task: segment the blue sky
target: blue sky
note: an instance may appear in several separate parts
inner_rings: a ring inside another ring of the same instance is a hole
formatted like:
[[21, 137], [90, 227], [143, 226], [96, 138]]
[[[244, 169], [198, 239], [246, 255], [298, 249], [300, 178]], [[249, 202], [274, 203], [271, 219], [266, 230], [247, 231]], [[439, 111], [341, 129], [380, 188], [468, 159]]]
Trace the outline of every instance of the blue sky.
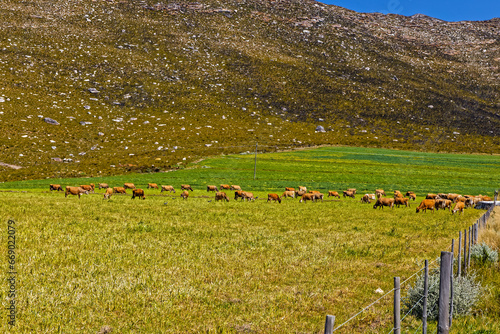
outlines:
[[322, 0], [321, 2], [328, 4], [332, 4], [360, 12], [375, 12], [399, 14], [409, 16], [419, 13], [434, 17], [448, 21], [475, 20], [488, 20], [495, 17], [500, 17], [500, 0], [405, 0]]

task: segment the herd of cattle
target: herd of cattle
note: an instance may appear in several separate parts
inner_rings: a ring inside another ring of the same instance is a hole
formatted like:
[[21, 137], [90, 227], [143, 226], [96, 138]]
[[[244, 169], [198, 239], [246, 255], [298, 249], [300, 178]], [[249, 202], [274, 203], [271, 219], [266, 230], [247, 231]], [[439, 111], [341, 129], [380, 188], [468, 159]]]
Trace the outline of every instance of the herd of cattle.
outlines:
[[[416, 209], [417, 213], [421, 211], [447, 209], [453, 213], [459, 211], [461, 214], [465, 208], [474, 207], [479, 201], [492, 201], [490, 197], [481, 195], [475, 196], [450, 193], [440, 193], [438, 194], [428, 194]], [[404, 196], [399, 190], [395, 190], [393, 197], [388, 197], [383, 189], [376, 189], [374, 194], [364, 194], [361, 198], [361, 203], [370, 203], [375, 200], [374, 209], [386, 207], [392, 208], [401, 206], [410, 207], [410, 200], [416, 201], [416, 194], [409, 190]], [[320, 200], [323, 201], [324, 194], [316, 190], [309, 190], [305, 187], [299, 185], [298, 189], [287, 187], [281, 196], [275, 193], [268, 194], [267, 201], [281, 202], [283, 198], [300, 198], [299, 202], [305, 202], [309, 201], [316, 202]], [[235, 191], [235, 195], [234, 200], [241, 198], [242, 201], [253, 201], [259, 197], [254, 197], [253, 193], [242, 190], [240, 186], [236, 185], [221, 184], [220, 186], [210, 185], [206, 188], [207, 192], [215, 192], [215, 201], [225, 201], [229, 202], [229, 197], [223, 190], [231, 190]], [[110, 187], [105, 183], [98, 183], [98, 189], [105, 189], [104, 199], [109, 199], [114, 193], [126, 194], [126, 189], [132, 189], [132, 200], [136, 197], [145, 199], [145, 194], [143, 189], [137, 189], [133, 183], [126, 183], [121, 187]], [[95, 191], [95, 185], [91, 183], [88, 185], [81, 185], [77, 187], [66, 186], [65, 191], [65, 198], [69, 195], [76, 195], [80, 198], [80, 194], [88, 194]], [[182, 192], [180, 196], [184, 199], [189, 198], [189, 191], [194, 191], [190, 185], [185, 184], [180, 186]], [[355, 199], [357, 189], [351, 188], [342, 192], [344, 198], [350, 198]], [[161, 192], [177, 193], [174, 187], [170, 185], [161, 185]], [[64, 191], [60, 184], [50, 184], [50, 191]], [[328, 197], [340, 198], [340, 194], [336, 191], [328, 191]], [[148, 183], [147, 189], [160, 189], [156, 183]]]

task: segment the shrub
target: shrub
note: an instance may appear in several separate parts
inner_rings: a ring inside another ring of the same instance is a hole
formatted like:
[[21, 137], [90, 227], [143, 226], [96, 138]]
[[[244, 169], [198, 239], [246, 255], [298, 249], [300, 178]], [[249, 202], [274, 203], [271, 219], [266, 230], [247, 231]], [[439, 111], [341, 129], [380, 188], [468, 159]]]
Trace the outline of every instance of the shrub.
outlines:
[[478, 262], [482, 264], [491, 263], [496, 263], [498, 260], [498, 251], [495, 250], [491, 248], [486, 244], [484, 243], [480, 243], [482, 244], [477, 244], [472, 247], [471, 248], [471, 259]]
[[[482, 290], [481, 283], [476, 281], [476, 277], [473, 273], [466, 276], [458, 277], [454, 277], [453, 284], [453, 312], [454, 316], [463, 315], [468, 314], [473, 306], [478, 302], [480, 294]], [[423, 312], [424, 277], [424, 275], [420, 275], [414, 285], [410, 287], [406, 296], [403, 300], [403, 306], [406, 311], [419, 318], [422, 318]], [[439, 269], [435, 269], [429, 272], [428, 285], [429, 287], [427, 303], [427, 315], [429, 320], [437, 320], [438, 312], [439, 286]]]

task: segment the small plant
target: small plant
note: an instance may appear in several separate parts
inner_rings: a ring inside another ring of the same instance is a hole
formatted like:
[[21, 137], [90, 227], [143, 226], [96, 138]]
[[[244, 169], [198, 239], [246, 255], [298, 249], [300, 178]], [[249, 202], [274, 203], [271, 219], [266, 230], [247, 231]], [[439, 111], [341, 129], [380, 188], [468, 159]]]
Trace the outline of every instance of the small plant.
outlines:
[[[481, 283], [476, 281], [476, 277], [473, 273], [466, 276], [458, 277], [453, 277], [453, 312], [454, 316], [465, 315], [469, 313], [471, 309], [478, 301], [482, 288]], [[424, 275], [420, 275], [414, 286], [410, 287], [406, 296], [403, 300], [403, 304], [407, 312], [419, 318], [422, 318], [423, 312], [424, 279]], [[427, 316], [429, 320], [437, 320], [438, 312], [439, 288], [439, 282], [440, 276], [439, 269], [435, 269], [429, 272], [428, 283]]]
[[481, 263], [481, 264], [492, 263], [492, 264], [498, 262], [498, 251], [495, 250], [491, 248], [486, 244], [484, 243], [480, 243], [482, 244], [477, 244], [472, 247], [471, 250], [471, 258], [475, 261]]

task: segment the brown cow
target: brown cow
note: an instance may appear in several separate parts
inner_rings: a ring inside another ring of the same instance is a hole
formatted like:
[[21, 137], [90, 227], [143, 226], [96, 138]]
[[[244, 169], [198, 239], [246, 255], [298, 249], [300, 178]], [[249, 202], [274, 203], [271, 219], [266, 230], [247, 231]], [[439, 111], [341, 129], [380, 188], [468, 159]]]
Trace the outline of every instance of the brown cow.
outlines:
[[231, 186], [227, 184], [221, 184], [220, 186], [220, 190], [230, 190], [231, 188]]
[[394, 207], [394, 198], [389, 198], [379, 197], [373, 207], [375, 209], [378, 207], [383, 209], [384, 206], [387, 206], [391, 208], [392, 210]]
[[128, 189], [136, 189], [135, 185], [132, 183], [124, 183], [124, 184], [123, 188]]
[[291, 187], [287, 187], [286, 186], [285, 191], [295, 191], [295, 188]]
[[461, 195], [457, 194], [456, 194], [450, 193], [452, 194], [448, 194], [448, 199], [452, 201], [452, 202], [456, 202], [457, 200]]
[[80, 195], [83, 194], [89, 194], [89, 191], [84, 189], [80, 187], [76, 187], [66, 186], [65, 196], [66, 198], [69, 194], [72, 195], [78, 195], [79, 200], [80, 199]]
[[444, 209], [448, 208], [450, 212], [451, 208], [451, 205], [452, 201], [447, 199], [436, 199], [435, 202], [435, 206], [436, 210], [442, 209], [446, 210]]
[[141, 198], [145, 200], [145, 196], [144, 191], [143, 189], [133, 189], [133, 195], [131, 199], [135, 199], [133, 198], [137, 197]]
[[349, 191], [353, 192], [353, 194], [356, 194], [356, 188], [350, 188], [346, 190]]
[[64, 191], [61, 185], [57, 184], [51, 184], [49, 185], [50, 187], [50, 191], [54, 191], [52, 190], [59, 191]]
[[250, 201], [254, 201], [255, 199], [253, 193], [244, 191], [240, 194], [242, 194], [242, 202], [243, 200]]
[[402, 194], [399, 190], [394, 190], [394, 197], [404, 197]]
[[236, 191], [235, 194], [234, 200], [238, 200], [236, 199], [241, 198], [243, 201], [243, 191], [239, 190], [240, 191]]
[[438, 193], [437, 196], [438, 197], [441, 199], [448, 199], [448, 194], [442, 193]]
[[343, 192], [343, 196], [344, 198], [348, 197], [352, 197], [353, 199], [355, 198], [355, 194], [351, 191], [348, 190], [344, 191]]
[[294, 191], [295, 195], [297, 198], [302, 196], [302, 195], [306, 193], [305, 191]]
[[371, 202], [369, 194], [366, 194], [362, 197], [361, 202], [362, 203], [371, 203]]
[[113, 187], [113, 193], [117, 193], [126, 194], [126, 189], [123, 187]]
[[303, 191], [307, 192], [307, 188], [304, 186], [299, 186], [298, 189], [298, 191]]
[[384, 190], [382, 189], [376, 189], [375, 192], [377, 198], [379, 197], [379, 193], [380, 194], [384, 196], [386, 196], [386, 194]]
[[181, 190], [188, 190], [193, 191], [192, 187], [190, 185], [184, 184], [185, 185], [181, 185]]
[[406, 205], [404, 206], [408, 207], [410, 206], [409, 202], [409, 198], [401, 197], [395, 197], [394, 200], [394, 205], [396, 205], [399, 209], [400, 205]]
[[146, 188], [151, 189], [158, 189], [158, 185], [155, 183], [148, 183], [148, 187]]
[[416, 199], [416, 194], [412, 193], [410, 193], [409, 196], [410, 200], [411, 200], [415, 201]]
[[423, 210], [424, 212], [425, 210], [426, 213], [427, 209], [432, 210], [433, 214], [434, 212], [435, 204], [435, 200], [433, 199], [424, 199], [417, 208], [416, 211], [416, 213], [418, 213]]
[[189, 191], [185, 190], [181, 193], [180, 197], [181, 196], [184, 200], [188, 198], [189, 194]]
[[240, 186], [238, 185], [231, 185], [230, 191], [231, 190], [242, 190]]
[[305, 202], [309, 200], [314, 202], [315, 200], [316, 202], [316, 198], [315, 194], [311, 193], [304, 193], [299, 201], [300, 203]]
[[269, 195], [268, 193], [268, 198], [267, 202], [272, 201], [276, 202], [277, 200], [280, 204], [281, 203], [281, 199], [278, 194], [274, 193], [270, 193]]
[[214, 185], [207, 185], [207, 192], [213, 191], [211, 192], [217, 192], [219, 191], [217, 187]]
[[102, 199], [108, 199], [112, 196], [113, 190], [113, 189], [108, 187], [107, 189], [106, 187], [106, 190], [104, 194], [104, 198]]
[[220, 200], [222, 201], [227, 200], [225, 201], [229, 202], [229, 200], [225, 192], [216, 192], [215, 197], [215, 201], [219, 201]]
[[426, 197], [426, 199], [430, 199], [435, 200], [437, 197], [437, 195], [435, 194], [428, 193]]
[[308, 193], [320, 193], [320, 191], [314, 190], [309, 190]]
[[106, 183], [99, 183], [98, 186], [99, 189], [104, 189], [102, 188], [107, 189], [109, 188], [109, 185]]
[[411, 194], [416, 194], [412, 191], [407, 191], [405, 195], [405, 197], [410, 197]]
[[320, 200], [323, 202], [323, 198], [324, 196], [323, 194], [319, 192], [314, 192], [316, 193], [311, 193], [314, 195], [315, 199], [315, 201]]
[[161, 188], [161, 193], [165, 191], [166, 193], [167, 191], [171, 193], [171, 192], [176, 193], [176, 192], [173, 186], [169, 185], [162, 185]]
[[81, 188], [90, 192], [94, 193], [94, 188], [92, 186], [93, 184], [89, 185], [80, 185]]
[[295, 198], [295, 192], [291, 191], [287, 191], [283, 192], [283, 193], [281, 197], [288, 198], [288, 197]]
[[464, 212], [465, 204], [464, 202], [457, 202], [455, 205], [455, 206], [452, 211], [453, 214], [458, 211], [460, 211], [460, 215], [461, 214]]
[[492, 201], [493, 199], [491, 197], [487, 196], [483, 196], [481, 197], [482, 199], [480, 200], [485, 201]]
[[336, 197], [340, 199], [340, 196], [337, 191], [329, 191], [328, 193], [328, 197]]

